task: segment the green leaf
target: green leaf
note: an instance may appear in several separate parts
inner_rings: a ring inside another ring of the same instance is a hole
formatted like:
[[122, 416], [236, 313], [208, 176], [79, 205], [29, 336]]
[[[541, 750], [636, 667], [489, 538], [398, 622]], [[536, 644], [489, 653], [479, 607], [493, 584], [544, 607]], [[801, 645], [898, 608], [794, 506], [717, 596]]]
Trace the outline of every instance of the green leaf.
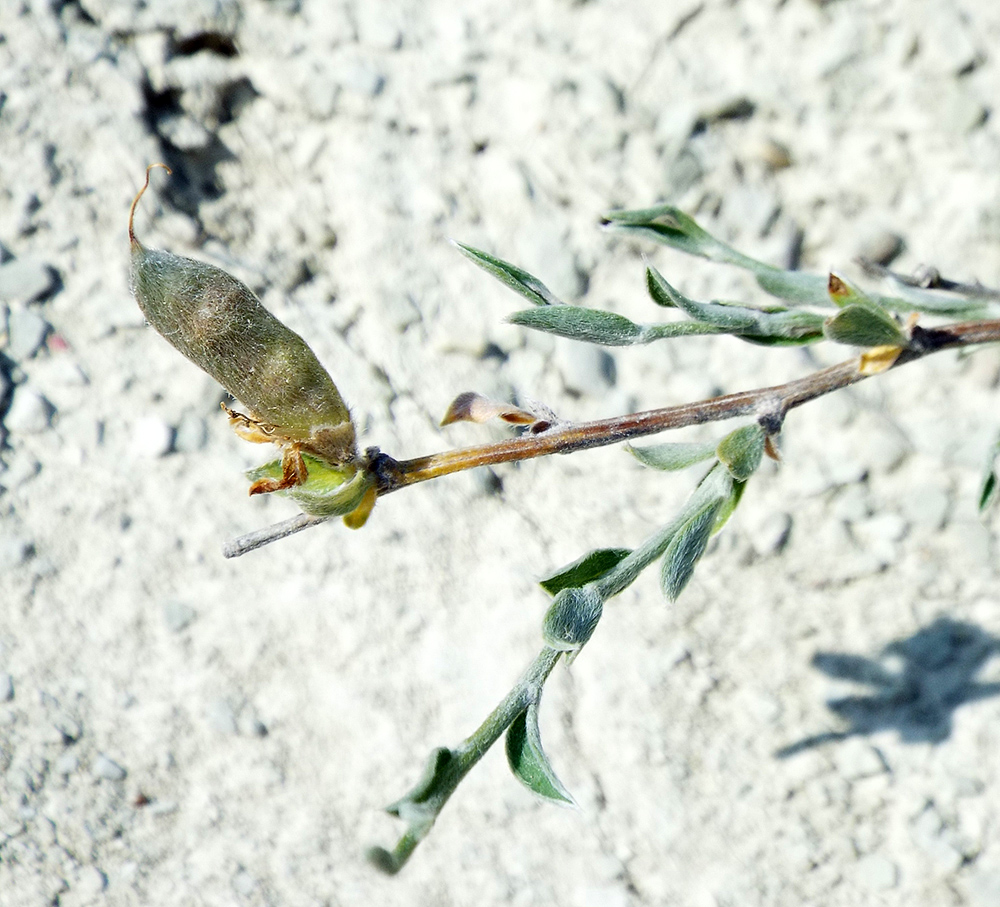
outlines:
[[556, 594], [543, 620], [542, 633], [545, 644], [556, 651], [576, 653], [584, 646], [594, 632], [603, 612], [603, 598], [591, 584], [581, 587], [565, 587]]
[[662, 205], [651, 208], [608, 212], [602, 220], [606, 226], [626, 232], [637, 233], [684, 252], [714, 261], [747, 266], [753, 261], [714, 237], [698, 225], [695, 220], [676, 207], [668, 205]]
[[505, 746], [508, 764], [515, 777], [532, 792], [551, 802], [566, 806], [576, 806], [575, 801], [557, 777], [542, 747], [538, 722], [538, 703], [536, 699], [513, 722], [506, 733]]
[[746, 481], [760, 465], [766, 439], [763, 429], [758, 424], [751, 424], [737, 429], [724, 437], [714, 452], [736, 480]]
[[982, 483], [978, 506], [979, 511], [983, 512], [990, 507], [992, 503], [996, 500], [997, 492], [997, 475], [995, 469], [990, 469], [986, 474]]
[[812, 342], [822, 337], [823, 319], [819, 315], [809, 312], [778, 307], [765, 309], [720, 302], [700, 303], [686, 297], [669, 284], [655, 268], [647, 267], [647, 284], [655, 294], [654, 299], [664, 298], [671, 305], [681, 309], [696, 321], [713, 325], [721, 331], [733, 334], [747, 341], [769, 345], [792, 345]]
[[981, 487], [978, 504], [978, 509], [982, 513], [994, 503], [1000, 490], [997, 473], [997, 463], [1000, 458], [1000, 436], [992, 446], [989, 453]]
[[725, 500], [716, 498], [705, 505], [680, 527], [671, 540], [664, 553], [661, 572], [661, 587], [666, 597], [672, 601], [676, 600], [690, 579], [698, 561], [704, 553], [715, 526], [717, 517]]
[[745, 481], [734, 480], [730, 492], [722, 504], [718, 513], [712, 530], [712, 534], [718, 533], [728, 521], [737, 507], [743, 495], [747, 482]]
[[708, 459], [716, 453], [716, 442], [676, 442], [642, 447], [626, 446], [626, 450], [644, 465], [656, 469], [670, 471], [680, 470]]
[[516, 312], [507, 319], [516, 324], [575, 340], [608, 346], [624, 346], [639, 342], [643, 332], [641, 327], [623, 316], [605, 311], [575, 306], [561, 305]]
[[657, 340], [674, 338], [683, 336], [724, 334], [729, 332], [724, 328], [702, 322], [690, 321], [673, 321], [675, 322], [641, 325], [641, 333], [632, 343], [636, 344], [649, 343]]
[[658, 271], [651, 266], [647, 266], [645, 274], [647, 290], [651, 298], [657, 305], [667, 308], [675, 308], [676, 305], [671, 296], [666, 290], [664, 286], [666, 282]]
[[565, 588], [582, 586], [605, 575], [630, 553], [630, 549], [623, 548], [595, 549], [538, 582], [549, 594], [554, 595]]
[[[799, 304], [829, 305], [826, 277], [781, 269], [749, 257], [716, 238], [699, 226], [693, 218], [673, 206], [665, 205], [652, 208], [629, 211], [614, 211], [605, 215], [604, 223], [612, 228], [642, 235], [678, 250], [714, 261], [734, 265], [751, 271], [762, 288], [771, 295]], [[651, 293], [660, 306], [667, 304], [656, 297], [652, 288]]]
[[410, 822], [425, 804], [435, 804], [443, 792], [451, 793], [450, 786], [454, 756], [453, 752], [445, 747], [438, 747], [432, 751], [425, 764], [424, 770], [420, 778], [411, 790], [396, 802], [386, 807], [386, 812]]
[[715, 325], [729, 332], [737, 332], [754, 329], [757, 325], [757, 317], [763, 313], [742, 307], [722, 305], [715, 303], [699, 303], [685, 296], [669, 284], [655, 268], [647, 267], [648, 279], [660, 294], [695, 320]]
[[870, 305], [868, 297], [859, 289], [845, 279], [834, 273], [830, 273], [827, 282], [827, 289], [829, 297], [834, 304], [841, 308], [851, 304]]
[[895, 346], [906, 347], [909, 341], [900, 327], [889, 313], [873, 305], [854, 303], [849, 303], [837, 314], [825, 322], [823, 332], [827, 338], [836, 342], [857, 347]]
[[828, 306], [830, 301], [827, 291], [827, 279], [822, 275], [778, 269], [758, 262], [758, 267], [753, 269], [757, 283], [763, 290], [771, 295], [795, 304], [807, 304]]
[[537, 278], [517, 266], [462, 243], [454, 242], [459, 251], [476, 264], [498, 279], [511, 289], [523, 296], [536, 305], [543, 306], [561, 305], [561, 301]]

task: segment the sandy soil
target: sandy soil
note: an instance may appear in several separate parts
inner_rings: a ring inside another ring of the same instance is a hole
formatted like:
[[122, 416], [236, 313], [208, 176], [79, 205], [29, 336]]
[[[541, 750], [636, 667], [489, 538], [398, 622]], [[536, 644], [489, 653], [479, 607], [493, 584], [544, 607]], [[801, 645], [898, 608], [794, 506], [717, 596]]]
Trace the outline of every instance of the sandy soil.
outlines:
[[0, 904], [521, 905], [1000, 904], [1000, 588], [995, 517], [981, 522], [974, 507], [983, 461], [997, 431], [998, 352], [940, 356], [801, 410], [788, 420], [781, 468], [767, 468], [675, 607], [664, 604], [651, 574], [614, 602], [583, 656], [554, 676], [542, 712], [547, 750], [582, 808], [568, 812], [534, 801], [493, 753], [462, 787], [404, 874], [387, 880], [364, 864], [365, 845], [392, 842], [401, 827], [379, 809], [411, 786], [430, 747], [457, 742], [477, 725], [536, 651], [546, 600], [535, 580], [592, 547], [636, 544], [671, 516], [693, 479], [646, 472], [618, 449], [587, 453], [450, 479], [386, 498], [360, 533], [330, 524], [232, 562], [220, 557], [223, 540], [295, 513], [289, 501], [247, 499], [243, 471], [265, 455], [232, 435], [218, 407], [222, 392], [145, 326], [127, 288], [126, 211], [147, 163], [165, 159], [177, 176], [157, 174], [136, 223], [145, 242], [222, 265], [251, 284], [327, 363], [369, 442], [401, 458], [493, 436], [489, 427], [435, 427], [460, 390], [545, 402], [566, 419], [591, 418], [785, 380], [843, 353], [760, 350], [724, 337], [604, 353], [530, 334], [503, 322], [521, 303], [454, 252], [452, 236], [524, 265], [566, 297], [649, 321], [661, 316], [644, 295], [642, 254], [693, 297], [756, 294], [739, 275], [601, 232], [597, 218], [607, 208], [673, 201], [748, 252], [782, 263], [802, 236], [802, 267], [853, 274], [852, 257], [902, 237], [901, 270], [931, 263], [953, 278], [1000, 285], [1000, 13], [994, 0], [412, 2], [4, 0], [0, 3], [0, 602]]

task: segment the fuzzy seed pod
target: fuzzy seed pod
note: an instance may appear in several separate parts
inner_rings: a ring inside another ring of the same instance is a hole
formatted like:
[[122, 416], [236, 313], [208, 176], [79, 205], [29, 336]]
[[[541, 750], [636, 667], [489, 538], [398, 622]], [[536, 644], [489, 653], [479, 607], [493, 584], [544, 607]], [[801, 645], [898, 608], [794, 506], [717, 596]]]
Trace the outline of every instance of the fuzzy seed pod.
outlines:
[[[136, 197], [128, 220], [131, 249], [130, 288], [147, 320], [172, 345], [211, 376], [249, 409], [248, 418], [230, 414], [238, 433], [251, 440], [268, 441], [294, 448], [299, 463], [303, 451], [334, 466], [356, 461], [355, 430], [348, 410], [331, 378], [305, 341], [266, 310], [249, 287], [219, 268], [164, 251], [145, 248], [135, 237], [132, 222], [136, 205], [149, 181], [149, 168], [144, 186]], [[287, 473], [282, 487], [302, 483], [305, 475], [290, 478]]]

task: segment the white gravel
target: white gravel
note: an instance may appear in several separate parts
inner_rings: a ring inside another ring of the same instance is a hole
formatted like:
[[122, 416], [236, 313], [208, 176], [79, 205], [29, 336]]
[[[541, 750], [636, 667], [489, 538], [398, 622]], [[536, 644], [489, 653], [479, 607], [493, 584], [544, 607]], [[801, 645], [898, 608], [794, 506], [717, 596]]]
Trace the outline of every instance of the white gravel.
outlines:
[[[0, 700], [0, 904], [441, 905], [995, 905], [1000, 887], [1000, 695], [997, 517], [975, 514], [981, 467], [998, 431], [998, 352], [937, 356], [793, 413], [785, 429], [780, 467], [768, 463], [677, 604], [665, 604], [652, 573], [615, 601], [571, 670], [556, 670], [541, 711], [545, 747], [582, 809], [568, 812], [534, 802], [494, 752], [466, 781], [402, 876], [388, 881], [364, 864], [365, 845], [393, 842], [401, 826], [379, 810], [415, 782], [427, 752], [472, 732], [535, 653], [547, 600], [534, 581], [591, 548], [637, 544], [673, 514], [694, 476], [653, 474], [614, 448], [497, 469], [499, 494], [462, 475], [386, 497], [360, 532], [325, 525], [230, 563], [219, 554], [223, 540], [295, 513], [288, 501], [248, 499], [242, 471], [272, 454], [230, 433], [216, 387], [144, 325], [128, 290], [126, 216], [147, 164], [164, 159], [135, 219], [143, 242], [229, 268], [313, 346], [350, 404], [365, 444], [404, 458], [494, 437], [492, 426], [436, 426], [458, 392], [545, 402], [563, 419], [586, 419], [788, 380], [844, 355], [836, 350], [766, 350], [717, 337], [611, 352], [576, 352], [503, 322], [526, 304], [455, 253], [453, 237], [527, 267], [566, 299], [650, 321], [670, 316], [645, 297], [642, 253], [685, 293], [700, 299], [762, 298], [741, 274], [600, 231], [601, 212], [671, 200], [747, 253], [858, 278], [852, 257], [903, 239], [896, 269], [933, 265], [950, 278], [1000, 286], [1000, 12], [994, 0], [863, 0], [758, 2], [229, 0], [26, 2], [0, 6], [0, 327], [0, 418], [0, 667], [16, 694]], [[63, 715], [78, 723], [75, 740], [56, 728]], [[198, 610], [188, 623], [171, 610], [178, 601]], [[705, 427], [678, 440], [717, 437]], [[787, 759], [776, 752], [813, 738]]]

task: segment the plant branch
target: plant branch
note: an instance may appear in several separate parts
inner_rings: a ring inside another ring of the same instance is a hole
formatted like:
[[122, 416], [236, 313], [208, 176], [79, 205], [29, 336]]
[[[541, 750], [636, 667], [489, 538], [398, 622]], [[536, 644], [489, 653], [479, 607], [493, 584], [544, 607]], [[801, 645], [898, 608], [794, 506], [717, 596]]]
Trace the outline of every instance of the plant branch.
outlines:
[[[870, 377], [859, 370], [859, 358], [852, 359], [781, 385], [730, 394], [703, 401], [574, 425], [485, 445], [460, 449], [395, 463], [379, 476], [377, 487], [381, 495], [424, 481], [475, 467], [528, 459], [555, 453], [567, 453], [621, 442], [673, 429], [749, 415], [774, 423], [774, 429], [779, 428], [787, 412], [807, 402]], [[895, 368], [941, 350], [1000, 341], [1000, 320], [960, 323], [937, 329], [914, 328], [910, 347], [904, 350], [891, 367]]]
[[463, 779], [510, 726], [532, 703], [539, 701], [545, 681], [563, 653], [546, 646], [540, 652], [519, 680], [478, 729], [454, 749], [438, 748], [432, 753], [424, 775], [414, 788], [401, 799], [387, 808], [389, 813], [405, 820], [408, 826], [392, 851], [378, 846], [368, 849], [368, 859], [381, 870], [390, 874], [398, 872], [430, 831], [442, 809]]
[[989, 300], [1000, 300], [1000, 290], [985, 286], [977, 282], [973, 283], [954, 281], [946, 278], [934, 267], [921, 268], [915, 275], [905, 275], [864, 257], [857, 259], [857, 263], [869, 276], [889, 278], [903, 286], [921, 289], [935, 289], [955, 293], [971, 298]]
[[[702, 401], [589, 422], [572, 424], [489, 444], [457, 449], [399, 462], [373, 448], [367, 454], [369, 470], [373, 473], [379, 497], [421, 482], [473, 468], [605, 446], [687, 426], [752, 415], [772, 434], [779, 430], [787, 412], [810, 401], [871, 377], [860, 370], [860, 358], [854, 358], [781, 385], [734, 393]], [[1000, 341], [1000, 320], [979, 320], [929, 329], [914, 326], [909, 345], [890, 366], [891, 370], [939, 351]], [[225, 557], [235, 557], [328, 519], [302, 515], [229, 541], [224, 548]]]

